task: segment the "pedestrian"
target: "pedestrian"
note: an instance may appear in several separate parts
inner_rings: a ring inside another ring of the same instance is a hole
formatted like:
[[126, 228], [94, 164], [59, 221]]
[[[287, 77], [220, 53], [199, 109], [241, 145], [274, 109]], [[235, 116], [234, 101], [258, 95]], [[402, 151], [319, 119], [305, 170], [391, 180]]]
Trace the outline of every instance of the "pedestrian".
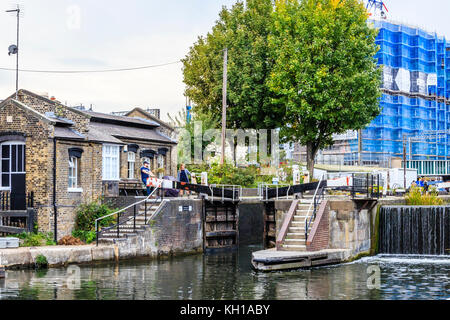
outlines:
[[428, 190], [429, 186], [426, 180], [425, 182], [424, 180], [423, 187], [426, 195], [428, 192]]
[[[183, 163], [181, 163], [180, 166], [180, 170], [179, 170], [177, 179], [179, 182], [190, 183], [189, 178], [190, 175], [191, 177], [191, 174], [188, 169], [185, 168], [185, 164]], [[182, 197], [184, 194], [184, 193], [182, 190], [181, 193]]]
[[148, 179], [151, 177], [155, 177], [155, 175], [151, 172], [150, 168], [150, 164], [148, 161], [144, 161], [143, 164], [143, 165], [140, 170], [141, 172], [141, 179], [144, 184], [146, 187], [147, 192], [147, 196], [148, 196], [152, 193], [154, 188], [149, 186], [148, 185]]

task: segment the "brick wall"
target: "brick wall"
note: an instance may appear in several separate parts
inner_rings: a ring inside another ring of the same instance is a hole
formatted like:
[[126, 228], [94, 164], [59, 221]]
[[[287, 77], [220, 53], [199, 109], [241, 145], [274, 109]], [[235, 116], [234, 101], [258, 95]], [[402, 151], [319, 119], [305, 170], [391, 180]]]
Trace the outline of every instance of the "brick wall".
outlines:
[[[53, 128], [51, 124], [23, 110], [9, 100], [4, 108], [0, 109], [0, 133], [7, 134], [10, 132], [17, 132], [25, 135], [25, 153], [26, 157], [25, 168], [27, 172], [26, 179], [26, 193], [34, 191], [35, 197], [35, 202], [38, 208], [38, 214], [37, 221], [41, 230], [47, 230], [49, 225], [49, 219], [50, 213], [46, 206], [52, 202], [51, 193], [48, 192], [51, 185], [51, 170], [49, 150], [51, 146], [49, 136], [53, 133]], [[11, 121], [6, 121], [9, 116]]]
[[308, 236], [307, 245], [307, 251], [318, 251], [326, 249], [329, 247], [329, 241], [330, 237], [329, 230], [329, 208], [328, 201], [326, 200], [321, 202], [315, 221], [311, 230]]
[[[58, 238], [62, 237], [66, 235], [70, 235], [75, 225], [76, 209], [80, 204], [98, 200], [102, 195], [101, 145], [81, 142], [57, 141], [57, 178], [56, 189], [58, 212]], [[81, 148], [84, 152], [79, 160], [79, 179], [78, 186], [83, 192], [69, 192], [68, 187], [69, 165], [68, 167], [69, 157], [69, 149], [75, 147]]]
[[59, 103], [45, 98], [30, 92], [22, 90], [20, 90], [18, 96], [19, 101], [20, 101], [26, 105], [44, 115], [47, 112], [52, 112], [56, 115], [63, 118], [70, 120], [74, 123], [74, 129], [85, 135], [88, 131], [89, 117], [82, 113], [82, 112], [75, 109], [64, 106]]

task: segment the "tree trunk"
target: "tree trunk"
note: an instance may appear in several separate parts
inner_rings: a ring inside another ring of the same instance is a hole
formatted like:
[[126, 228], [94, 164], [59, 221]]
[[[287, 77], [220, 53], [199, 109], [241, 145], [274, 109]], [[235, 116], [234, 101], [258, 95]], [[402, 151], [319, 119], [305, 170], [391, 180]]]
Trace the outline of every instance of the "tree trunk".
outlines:
[[309, 173], [310, 181], [311, 183], [314, 176], [314, 171], [315, 157], [317, 153], [317, 147], [313, 144], [315, 143], [307, 143], [307, 151], [306, 149], [307, 155], [307, 169]]

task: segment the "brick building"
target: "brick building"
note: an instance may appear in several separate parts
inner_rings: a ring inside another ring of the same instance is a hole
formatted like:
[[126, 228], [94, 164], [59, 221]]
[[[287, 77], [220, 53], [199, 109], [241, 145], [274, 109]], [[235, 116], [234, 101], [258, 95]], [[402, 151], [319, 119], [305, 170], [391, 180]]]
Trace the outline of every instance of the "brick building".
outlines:
[[139, 170], [144, 159], [150, 160], [152, 170], [159, 175], [176, 175], [176, 141], [169, 136], [173, 130], [170, 126], [155, 118], [135, 110], [128, 116], [119, 116], [72, 108], [25, 90], [19, 90], [17, 101], [14, 95], [0, 103], [0, 192], [11, 194], [11, 210], [21, 210], [25, 208], [25, 195], [33, 191], [39, 231], [54, 231], [55, 211], [57, 220], [58, 238], [70, 234], [75, 224], [75, 209], [79, 204], [99, 199], [105, 196], [117, 196], [143, 189]]

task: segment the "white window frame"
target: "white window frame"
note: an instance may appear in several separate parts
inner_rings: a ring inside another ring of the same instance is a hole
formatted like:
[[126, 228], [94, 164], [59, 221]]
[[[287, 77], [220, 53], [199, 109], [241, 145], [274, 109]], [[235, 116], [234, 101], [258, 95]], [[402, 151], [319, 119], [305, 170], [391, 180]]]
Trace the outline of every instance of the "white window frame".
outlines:
[[103, 144], [102, 153], [102, 181], [120, 181], [120, 146], [112, 144]]
[[[25, 148], [25, 143], [21, 141], [8, 141], [0, 143], [0, 191], [11, 191], [11, 176], [14, 174], [26, 174], [25, 170], [21, 172], [15, 171], [17, 172], [12, 172], [12, 151], [11, 146], [16, 145], [24, 146], [23, 147], [23, 156], [22, 154], [23, 168], [25, 169], [25, 155], [26, 151]], [[1, 175], [3, 171], [2, 169], [3, 161], [4, 160], [9, 160], [9, 187], [5, 187], [1, 186], [2, 177]], [[4, 158], [3, 160], [2, 153], [2, 147], [6, 145], [10, 147], [9, 154], [9, 158]], [[17, 169], [18, 162], [18, 158], [16, 155], [16, 167]]]
[[[79, 186], [79, 182], [80, 158], [74, 157], [70, 157], [69, 160], [69, 170], [68, 181], [69, 185], [68, 188], [68, 192], [74, 192], [76, 193], [83, 192], [83, 189]], [[71, 180], [75, 182], [72, 185], [70, 184]]]
[[127, 158], [128, 162], [127, 171], [127, 178], [130, 179], [135, 179], [136, 177], [136, 165], [135, 167], [136, 159], [136, 153], [134, 152], [128, 152]]
[[[161, 168], [165, 168], [165, 156], [161, 155], [163, 154], [158, 154], [157, 159], [157, 164], [158, 168], [157, 169]], [[161, 178], [162, 178], [164, 174], [162, 173], [158, 173], [158, 177]]]

